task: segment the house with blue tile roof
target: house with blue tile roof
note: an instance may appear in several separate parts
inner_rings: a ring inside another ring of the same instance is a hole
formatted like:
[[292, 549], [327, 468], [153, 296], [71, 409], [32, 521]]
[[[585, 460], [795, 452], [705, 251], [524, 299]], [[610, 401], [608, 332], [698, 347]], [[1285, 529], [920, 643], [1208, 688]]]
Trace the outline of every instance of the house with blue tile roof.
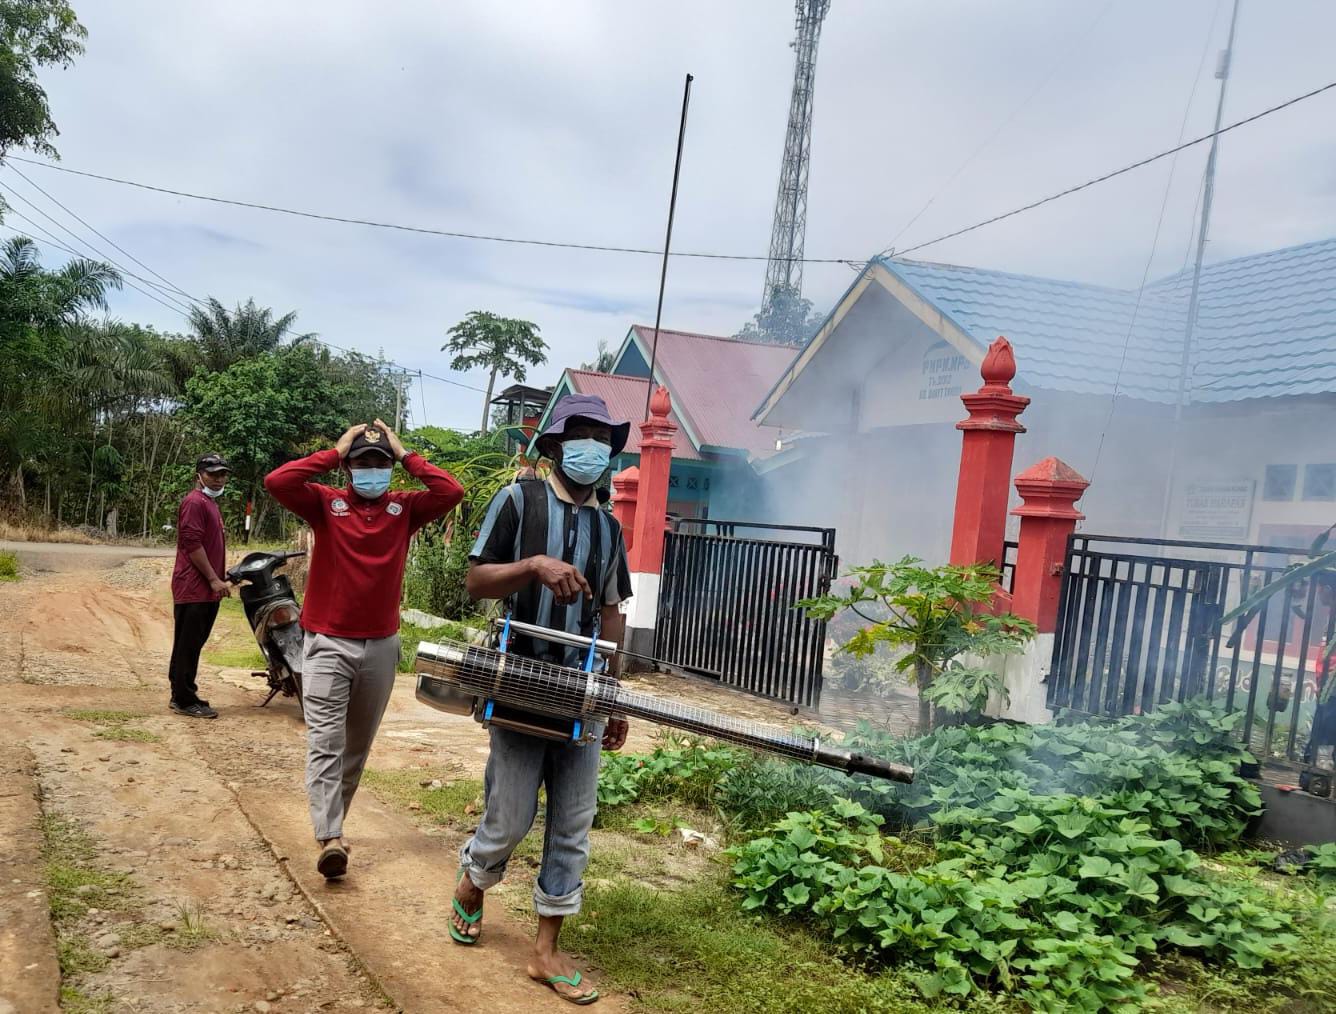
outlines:
[[978, 366], [990, 342], [1004, 334], [1015, 348], [1019, 372], [1013, 387], [1032, 399], [1017, 446], [1018, 468], [1056, 454], [1093, 481], [1082, 505], [1090, 532], [1219, 541], [1300, 544], [1336, 520], [1336, 238], [1210, 264], [1202, 270], [1197, 322], [1187, 337], [1191, 271], [1156, 280], [1139, 291], [955, 265], [879, 257], [867, 265], [755, 410], [754, 420], [774, 431], [785, 449], [764, 464], [791, 520], [837, 524], [846, 561], [911, 552], [932, 560], [946, 558], [959, 448], [960, 393], [979, 387]]

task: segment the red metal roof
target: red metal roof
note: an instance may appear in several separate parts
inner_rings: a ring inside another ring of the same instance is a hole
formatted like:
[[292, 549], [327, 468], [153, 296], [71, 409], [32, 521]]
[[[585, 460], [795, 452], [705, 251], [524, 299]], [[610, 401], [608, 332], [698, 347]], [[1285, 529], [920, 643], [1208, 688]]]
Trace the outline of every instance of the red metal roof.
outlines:
[[[799, 350], [794, 346], [768, 344], [687, 332], [660, 330], [655, 365], [673, 396], [675, 411], [682, 412], [701, 446], [743, 449], [756, 458], [774, 454], [775, 432], [759, 427], [750, 417], [756, 406], [762, 402]], [[648, 360], [654, 337], [654, 328], [637, 324], [633, 328]], [[643, 385], [640, 412], [643, 416]]]
[[[597, 395], [605, 401], [612, 417], [618, 420], [628, 420], [632, 423], [625, 452], [639, 454], [640, 438], [639, 424], [645, 417], [646, 402], [648, 395], [648, 383], [646, 379], [579, 370], [568, 370], [567, 375], [575, 393]], [[674, 436], [674, 458], [685, 460], [702, 460], [702, 456], [692, 444], [683, 427], [675, 405], [668, 418], [679, 427]]]

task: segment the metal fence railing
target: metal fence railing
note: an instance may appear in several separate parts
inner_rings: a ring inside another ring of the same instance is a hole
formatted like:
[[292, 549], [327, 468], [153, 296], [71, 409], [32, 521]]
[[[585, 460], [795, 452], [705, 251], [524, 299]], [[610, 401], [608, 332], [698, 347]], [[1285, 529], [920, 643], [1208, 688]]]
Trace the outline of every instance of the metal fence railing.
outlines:
[[658, 659], [688, 671], [703, 674], [748, 691], [814, 708], [820, 700], [826, 629], [825, 623], [808, 617], [795, 603], [828, 592], [838, 564], [832, 529], [693, 519], [682, 519], [666, 534], [654, 652]]
[[1221, 625], [1221, 619], [1255, 589], [1273, 580], [1292, 561], [1307, 558], [1304, 550], [1286, 547], [1161, 540], [1077, 534], [1069, 538], [1048, 687], [1048, 706], [1107, 716], [1149, 712], [1160, 704], [1200, 695], [1219, 702], [1227, 711], [1246, 710], [1239, 734], [1259, 758], [1300, 759], [1307, 745], [1323, 666], [1324, 647], [1336, 633], [1336, 612], [1328, 586], [1318, 579], [1296, 584], [1270, 599], [1254, 614]]

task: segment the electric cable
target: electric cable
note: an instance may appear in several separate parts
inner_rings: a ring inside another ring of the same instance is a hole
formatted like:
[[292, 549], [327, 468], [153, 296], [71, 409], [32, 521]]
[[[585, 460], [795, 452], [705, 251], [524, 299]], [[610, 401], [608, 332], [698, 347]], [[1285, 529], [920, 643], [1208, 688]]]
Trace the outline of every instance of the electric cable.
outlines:
[[894, 256], [902, 256], [940, 243], [1013, 217], [1133, 171], [1246, 125], [1336, 88], [1336, 80], [1215, 130], [1188, 141], [1027, 204], [896, 252]]
[[[154, 289], [158, 295], [154, 295], [127, 281], [132, 288], [152, 297], [158, 302], [178, 312], [189, 312], [189, 307], [159, 285], [125, 268], [123, 264], [105, 255], [33, 202], [1, 183], [0, 192], [9, 198], [20, 202], [69, 234], [75, 242], [84, 248], [84, 252], [74, 254], [82, 259], [92, 259], [107, 262], [122, 274], [138, 280]], [[53, 236], [31, 218], [9, 204], [8, 210], [34, 227], [40, 229], [54, 240]]]
[[889, 245], [879, 253], [878, 257], [888, 255], [902, 235], [912, 227], [935, 202], [955, 181], [997, 138], [1047, 85], [1059, 69], [1074, 59], [1077, 43], [1083, 41], [1098, 25], [1112, 7], [1114, 0], [1108, 0], [1081, 33], [1072, 35], [1061, 48], [1061, 56], [1022, 101], [974, 150], [947, 179], [933, 193], [918, 211], [893, 236]]
[[[1115, 413], [1123, 373], [1127, 362], [1128, 352], [1151, 269], [1154, 261], [1171, 191], [1178, 159], [1176, 154], [1171, 163], [1149, 253], [1133, 307], [1110, 397], [1110, 404], [1100, 435], [1091, 471], [1090, 482], [1094, 483], [1107, 433]], [[1186, 132], [1192, 106], [1199, 85], [1220, 9], [1221, 0], [1217, 0], [1186, 104], [1180, 128], [1179, 139]]]
[[[662, 251], [646, 248], [543, 240], [446, 230], [313, 212], [194, 193], [91, 172], [12, 154], [5, 158], [65, 173], [174, 196], [324, 221], [453, 238], [518, 245], [642, 255], [662, 256]], [[896, 257], [929, 247], [1027, 212], [1133, 171], [1332, 90], [1336, 88], [1336, 81], [1332, 81], [1205, 134], [1021, 206], [896, 252]], [[767, 261], [770, 255], [753, 255], [676, 251], [670, 256], [733, 261]], [[810, 264], [865, 264], [866, 257], [804, 258], [800, 261]]]
[[[88, 260], [87, 255], [73, 249], [57, 240], [51, 232], [15, 208], [9, 207], [6, 211], [25, 221], [35, 230], [46, 236], [46, 242], [79, 260]], [[124, 284], [167, 308], [174, 313], [179, 312], [178, 308], [166, 302], [151, 291], [141, 288], [134, 283], [122, 278]], [[5, 223], [0, 223], [5, 228], [17, 235], [39, 244], [43, 241]]]
[[5, 166], [53, 203], [114, 248], [156, 277], [177, 293], [195, 302], [199, 300], [171, 281], [92, 225], [34, 181], [16, 166], [10, 164]]

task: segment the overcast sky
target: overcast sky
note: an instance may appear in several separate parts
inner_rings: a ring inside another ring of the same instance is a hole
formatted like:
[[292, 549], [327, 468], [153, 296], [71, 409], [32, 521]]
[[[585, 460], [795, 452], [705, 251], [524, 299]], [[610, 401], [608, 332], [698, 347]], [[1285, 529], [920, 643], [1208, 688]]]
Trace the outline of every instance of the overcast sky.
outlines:
[[[366, 2], [74, 0], [88, 33], [87, 52], [71, 70], [45, 73], [64, 165], [183, 190], [359, 218], [518, 237], [652, 247], [661, 246], [684, 75], [696, 75], [674, 241], [677, 250], [766, 253], [792, 79], [792, 5], [783, 0], [630, 2]], [[818, 55], [807, 255], [863, 259], [886, 247], [930, 197], [935, 203], [896, 243], [902, 249], [1177, 143], [1210, 130], [1217, 94], [1216, 53], [1225, 43], [1230, 0], [833, 0]], [[384, 354], [407, 367], [447, 375], [444, 330], [474, 308], [535, 320], [551, 347], [550, 363], [528, 378], [543, 384], [592, 355], [600, 338], [616, 346], [632, 322], [653, 323], [658, 258], [495, 245], [332, 224], [169, 197], [22, 165], [40, 185], [187, 292], [232, 304], [252, 296], [335, 344]], [[1336, 236], [1336, 91], [1229, 134], [1222, 141], [1208, 261]], [[1135, 288], [1146, 270], [1172, 164], [1168, 161], [912, 256]], [[1243, 1], [1225, 118], [1228, 122], [1335, 79], [1336, 5], [1327, 0]], [[724, 335], [737, 331], [759, 303], [765, 263], [674, 260], [669, 271], [664, 325]], [[1178, 158], [1150, 277], [1181, 270], [1188, 252], [1206, 145]], [[475, 427], [482, 395], [430, 380], [413, 391], [413, 423]], [[853, 279], [849, 267], [809, 265], [804, 292], [824, 311]], [[116, 316], [181, 331], [182, 317], [130, 290], [115, 299]], [[4, 185], [39, 200], [22, 180], [3, 170]], [[454, 375], [483, 387], [481, 374]]]

